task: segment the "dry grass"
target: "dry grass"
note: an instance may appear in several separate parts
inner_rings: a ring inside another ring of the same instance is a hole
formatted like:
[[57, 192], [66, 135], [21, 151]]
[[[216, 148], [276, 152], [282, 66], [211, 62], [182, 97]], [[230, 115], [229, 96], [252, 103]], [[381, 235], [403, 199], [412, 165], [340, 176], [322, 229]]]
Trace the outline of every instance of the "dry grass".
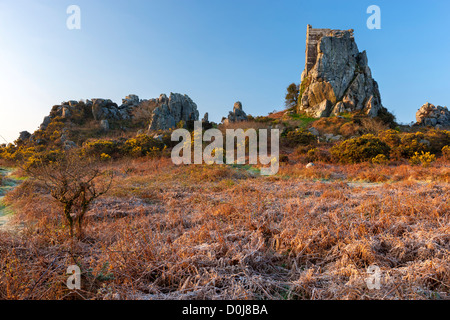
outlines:
[[[396, 167], [363, 165], [343, 166], [320, 165], [306, 170], [302, 164], [282, 166], [279, 176], [255, 177], [245, 169], [226, 166], [173, 166], [169, 159], [125, 161], [113, 163], [118, 176], [110, 195], [98, 200], [88, 214], [85, 239], [72, 245], [56, 204], [50, 200], [45, 188], [36, 183], [25, 182], [5, 199], [16, 209], [15, 222], [24, 221], [25, 226], [14, 233], [0, 232], [0, 299], [271, 299], [448, 299], [450, 284], [450, 243], [448, 165], [436, 164], [426, 169], [404, 165]], [[72, 293], [65, 286], [65, 269], [76, 260], [83, 270], [82, 289]], [[381, 290], [369, 290], [366, 285], [366, 268], [374, 263], [382, 269]], [[351, 180], [391, 181], [383, 185], [347, 184]], [[433, 182], [419, 183], [414, 180], [429, 180]]]

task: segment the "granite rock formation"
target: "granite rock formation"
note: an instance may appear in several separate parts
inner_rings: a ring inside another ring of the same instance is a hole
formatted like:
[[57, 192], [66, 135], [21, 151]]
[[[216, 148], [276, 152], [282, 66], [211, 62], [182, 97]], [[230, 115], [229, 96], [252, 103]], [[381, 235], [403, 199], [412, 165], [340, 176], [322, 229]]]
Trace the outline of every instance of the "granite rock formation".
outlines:
[[314, 29], [308, 24], [307, 34], [306, 57], [305, 69], [302, 74], [302, 78], [298, 108], [298, 113], [304, 113], [317, 118], [348, 112], [360, 111], [372, 117], [376, 117], [382, 109], [386, 110], [382, 105], [377, 82], [373, 78], [369, 67], [366, 51], [359, 52], [358, 48], [353, 35], [353, 30]]
[[44, 118], [43, 122], [40, 126], [40, 130], [45, 130], [54, 118], [59, 117], [69, 121], [74, 119], [75, 115], [85, 119], [90, 118], [98, 121], [102, 130], [108, 131], [114, 122], [125, 120], [133, 120], [135, 109], [140, 108], [143, 102], [154, 102], [155, 107], [149, 116], [150, 124], [149, 130], [165, 130], [173, 128], [181, 121], [187, 122], [191, 121], [195, 121], [199, 119], [199, 115], [196, 104], [186, 95], [182, 95], [177, 93], [171, 93], [169, 97], [163, 94], [158, 99], [142, 100], [136, 95], [129, 95], [123, 99], [120, 106], [109, 99], [103, 99], [97, 98], [89, 100], [85, 102], [72, 100], [67, 102], [63, 102], [59, 105], [54, 105], [49, 115]]
[[171, 93], [168, 98], [164, 93], [157, 99], [151, 99], [156, 105], [150, 120], [149, 131], [164, 130], [175, 128], [180, 121], [187, 123], [199, 120], [199, 113], [196, 105], [189, 96], [176, 93]]
[[435, 126], [439, 125], [444, 126], [450, 126], [450, 112], [447, 107], [436, 106], [427, 102], [417, 111], [416, 116], [417, 125], [428, 126]]
[[233, 111], [230, 111], [228, 117], [224, 119], [223, 118], [223, 123], [226, 124], [243, 121], [247, 121], [248, 119], [247, 115], [243, 110], [242, 103], [239, 101], [238, 101], [234, 104]]

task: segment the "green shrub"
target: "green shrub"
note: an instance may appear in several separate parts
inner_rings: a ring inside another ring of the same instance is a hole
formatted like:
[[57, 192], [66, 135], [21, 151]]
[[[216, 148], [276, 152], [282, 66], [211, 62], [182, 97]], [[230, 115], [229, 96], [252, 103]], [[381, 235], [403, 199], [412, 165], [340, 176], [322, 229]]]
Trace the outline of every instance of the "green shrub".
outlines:
[[357, 163], [362, 162], [369, 161], [381, 154], [387, 157], [389, 156], [390, 148], [386, 143], [382, 141], [378, 138], [371, 134], [368, 134], [363, 136], [344, 141], [332, 147], [331, 152], [332, 155], [335, 160], [342, 163]]

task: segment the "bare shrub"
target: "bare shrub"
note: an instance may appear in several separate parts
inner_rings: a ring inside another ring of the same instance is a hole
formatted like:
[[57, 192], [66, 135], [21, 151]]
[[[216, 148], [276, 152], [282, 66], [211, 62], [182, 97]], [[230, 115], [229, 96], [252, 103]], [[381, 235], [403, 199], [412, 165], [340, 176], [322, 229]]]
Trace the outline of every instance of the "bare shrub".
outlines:
[[82, 158], [78, 155], [74, 153], [66, 153], [56, 161], [48, 163], [41, 161], [25, 169], [28, 174], [34, 178], [43, 182], [50, 190], [51, 196], [63, 206], [63, 212], [65, 218], [69, 224], [71, 237], [74, 237], [74, 226], [77, 226], [78, 239], [81, 239], [83, 235], [83, 219], [91, 203], [97, 198], [108, 192], [111, 186], [113, 179], [113, 171], [108, 172], [103, 170], [93, 161], [87, 158]]

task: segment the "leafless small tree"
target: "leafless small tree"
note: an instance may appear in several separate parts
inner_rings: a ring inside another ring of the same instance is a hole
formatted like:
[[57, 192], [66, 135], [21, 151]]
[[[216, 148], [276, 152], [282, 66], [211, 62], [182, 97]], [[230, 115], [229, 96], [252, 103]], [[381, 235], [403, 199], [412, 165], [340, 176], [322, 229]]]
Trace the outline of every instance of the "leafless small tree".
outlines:
[[80, 240], [83, 236], [83, 226], [85, 214], [94, 200], [108, 192], [112, 184], [114, 176], [113, 171], [103, 170], [98, 163], [90, 159], [82, 158], [77, 154], [73, 152], [67, 152], [58, 160], [51, 162], [45, 162], [41, 160], [25, 169], [28, 174], [34, 178], [44, 183], [50, 190], [52, 197], [62, 205], [64, 216], [70, 227], [70, 234], [73, 239], [74, 233], [74, 227], [77, 226], [77, 236]]

